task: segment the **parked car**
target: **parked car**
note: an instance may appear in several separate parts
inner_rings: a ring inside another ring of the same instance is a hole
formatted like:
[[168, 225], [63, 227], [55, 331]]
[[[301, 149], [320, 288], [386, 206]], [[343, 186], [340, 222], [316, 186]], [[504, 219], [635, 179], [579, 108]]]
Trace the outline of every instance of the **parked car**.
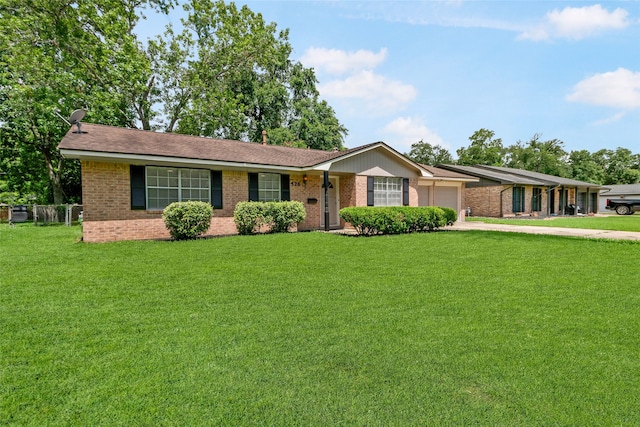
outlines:
[[640, 211], [640, 199], [607, 199], [605, 208], [608, 210], [615, 210], [616, 213], [620, 215], [630, 215], [637, 211]]

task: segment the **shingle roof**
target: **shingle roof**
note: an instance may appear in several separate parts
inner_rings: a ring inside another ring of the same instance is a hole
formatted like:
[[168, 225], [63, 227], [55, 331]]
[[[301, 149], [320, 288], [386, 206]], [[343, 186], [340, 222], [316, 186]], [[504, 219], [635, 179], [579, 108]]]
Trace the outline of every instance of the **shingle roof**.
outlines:
[[503, 184], [532, 185], [560, 185], [576, 187], [582, 187], [599, 188], [600, 186], [596, 184], [534, 172], [520, 169], [494, 166], [480, 165], [472, 166], [450, 165], [440, 165], [440, 167], [499, 182]]
[[552, 184], [569, 186], [590, 187], [599, 187], [599, 185], [587, 182], [580, 181], [541, 173], [532, 171], [504, 167], [492, 166], [481, 166], [484, 168], [502, 171], [504, 171], [518, 175], [548, 182]]
[[439, 165], [439, 167], [454, 171], [460, 172], [465, 174], [498, 182], [502, 184], [540, 185], [548, 185], [538, 180], [535, 180], [516, 175], [509, 173], [485, 169], [475, 166], [449, 165]]
[[601, 191], [601, 194], [609, 194], [613, 195], [614, 194], [623, 195], [640, 194], [640, 183], [635, 184], [630, 184], [608, 185], [604, 186]]
[[[59, 149], [89, 152], [131, 155], [145, 155], [162, 157], [191, 159], [289, 167], [307, 167], [349, 154], [352, 150], [334, 152], [269, 145], [228, 140], [207, 138], [171, 133], [164, 133], [83, 123], [82, 134], [75, 133], [72, 128], [59, 144]], [[362, 146], [357, 149], [362, 149], [368, 146]]]
[[440, 178], [451, 178], [456, 179], [471, 180], [475, 181], [478, 179], [472, 176], [441, 168], [422, 164], [419, 164], [429, 172], [435, 177]]

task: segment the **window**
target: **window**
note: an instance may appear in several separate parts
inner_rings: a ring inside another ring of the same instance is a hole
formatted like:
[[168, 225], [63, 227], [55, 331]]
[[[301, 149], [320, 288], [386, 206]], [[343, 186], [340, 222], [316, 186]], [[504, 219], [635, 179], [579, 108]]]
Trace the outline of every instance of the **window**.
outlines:
[[403, 182], [402, 178], [374, 177], [373, 184], [374, 202], [374, 206], [401, 206], [403, 201]]
[[256, 201], [267, 202], [272, 201], [286, 201], [290, 200], [290, 188], [289, 175], [285, 174], [267, 173], [248, 173], [249, 183], [249, 201]]
[[538, 188], [533, 188], [532, 203], [532, 211], [536, 212], [540, 212], [542, 209], [542, 189]]
[[524, 187], [513, 187], [513, 194], [512, 192], [513, 197], [512, 210], [513, 213], [524, 212], [525, 208], [525, 202], [524, 195], [525, 191]]
[[281, 179], [279, 174], [267, 173], [259, 173], [258, 176], [258, 193], [259, 201], [267, 202], [272, 201], [280, 201], [280, 195]]
[[150, 166], [146, 168], [146, 182], [147, 200], [146, 207], [150, 210], [159, 210], [163, 209], [172, 202], [181, 201], [201, 201], [210, 202], [211, 189], [210, 182], [210, 171], [198, 169], [190, 169], [159, 167]]

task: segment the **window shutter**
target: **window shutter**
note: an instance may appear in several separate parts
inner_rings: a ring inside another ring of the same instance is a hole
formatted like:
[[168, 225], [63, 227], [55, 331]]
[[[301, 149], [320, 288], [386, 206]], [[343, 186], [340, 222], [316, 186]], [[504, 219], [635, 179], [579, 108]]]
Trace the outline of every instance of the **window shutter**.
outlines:
[[131, 201], [131, 210], [146, 210], [146, 194], [145, 171], [145, 166], [130, 165], [130, 179]]
[[259, 201], [258, 180], [258, 173], [248, 173], [249, 187], [249, 201]]
[[281, 201], [290, 201], [290, 176], [287, 174], [281, 174]]
[[407, 178], [403, 178], [403, 205], [408, 207], [409, 203], [409, 179]]
[[214, 209], [223, 209], [222, 186], [222, 171], [211, 171], [211, 204]]
[[374, 206], [374, 177], [368, 175], [367, 180], [367, 206]]

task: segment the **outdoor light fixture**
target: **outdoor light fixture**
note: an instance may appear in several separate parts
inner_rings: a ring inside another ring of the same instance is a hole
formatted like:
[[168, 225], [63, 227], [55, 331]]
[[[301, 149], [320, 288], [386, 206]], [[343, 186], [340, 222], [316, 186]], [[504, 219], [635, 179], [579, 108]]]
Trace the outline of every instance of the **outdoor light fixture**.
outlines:
[[308, 178], [306, 174], [303, 177], [303, 183], [306, 187], [307, 181], [308, 183]]

